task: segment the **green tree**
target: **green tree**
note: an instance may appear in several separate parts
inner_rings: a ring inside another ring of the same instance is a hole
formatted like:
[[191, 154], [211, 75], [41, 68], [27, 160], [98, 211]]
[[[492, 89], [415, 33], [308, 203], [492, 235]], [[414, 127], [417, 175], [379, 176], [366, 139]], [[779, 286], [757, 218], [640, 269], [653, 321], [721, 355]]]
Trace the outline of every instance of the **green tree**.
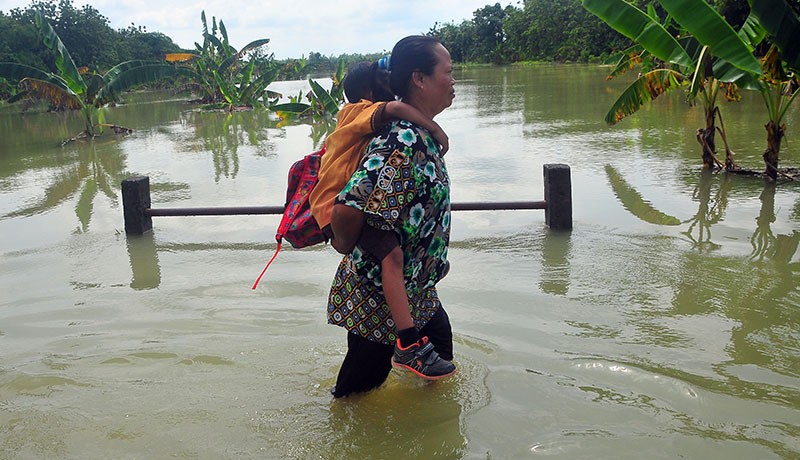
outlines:
[[503, 23], [506, 17], [506, 10], [502, 8], [500, 4], [497, 3], [493, 5], [488, 5], [473, 12], [473, 29], [475, 36], [475, 48], [473, 51], [473, 60], [481, 62], [489, 62], [500, 63], [504, 62], [502, 55], [502, 46], [505, 40], [505, 36], [503, 28]]
[[450, 23], [440, 24], [436, 23], [427, 34], [437, 37], [449, 51], [454, 62], [467, 62], [471, 60], [472, 56], [471, 51], [474, 47], [474, 35], [472, 31], [474, 25], [468, 21], [463, 21], [459, 26], [454, 23]]

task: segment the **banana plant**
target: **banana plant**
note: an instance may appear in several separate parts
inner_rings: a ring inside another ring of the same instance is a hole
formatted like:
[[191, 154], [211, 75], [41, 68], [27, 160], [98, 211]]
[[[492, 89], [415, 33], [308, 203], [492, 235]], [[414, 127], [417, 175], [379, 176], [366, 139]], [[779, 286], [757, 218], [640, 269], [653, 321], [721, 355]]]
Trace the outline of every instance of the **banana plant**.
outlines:
[[[582, 0], [583, 6], [616, 30], [634, 41], [636, 45], [628, 50], [608, 78], [610, 78], [639, 65], [643, 66], [641, 74], [617, 99], [604, 119], [608, 124], [615, 124], [666, 92], [680, 88], [688, 88], [688, 103], [701, 102], [705, 116], [705, 126], [697, 131], [697, 141], [701, 144], [703, 167], [711, 169], [724, 166], [716, 157], [715, 135], [717, 131], [716, 120], [721, 119], [717, 99], [720, 92], [730, 98], [736, 99], [735, 88], [728, 83], [759, 70], [759, 65], [747, 45], [735, 31], [703, 0], [659, 0], [669, 15], [662, 23], [651, 3], [646, 13], [623, 0]], [[703, 24], [702, 36], [710, 41], [703, 46], [693, 37], [676, 38], [667, 29], [674, 22], [683, 25], [682, 21]], [[735, 165], [726, 141], [726, 165], [730, 168]], [[709, 50], [715, 50], [715, 56], [727, 58], [714, 61]]]
[[79, 110], [83, 116], [86, 129], [76, 137], [95, 137], [105, 125], [102, 113], [99, 109], [109, 103], [117, 101], [121, 92], [133, 86], [179, 75], [181, 71], [174, 66], [160, 62], [140, 61], [128, 61], [117, 65], [104, 74], [91, 73], [86, 67], [78, 68], [71, 57], [69, 52], [42, 12], [38, 11], [35, 17], [35, 23], [45, 45], [55, 53], [55, 61], [56, 73], [16, 63], [0, 62], [0, 76], [18, 82], [20, 90], [11, 102], [26, 98], [46, 101], [57, 110]]
[[800, 68], [800, 19], [784, 0], [749, 0], [752, 15], [756, 16], [774, 44], [763, 59], [764, 71], [758, 87], [767, 108], [769, 120], [765, 127], [767, 131], [767, 148], [763, 155], [766, 168], [765, 174], [772, 180], [777, 179], [781, 144], [786, 128], [783, 120], [789, 108], [800, 93], [800, 84], [797, 73]]
[[326, 90], [323, 86], [313, 79], [308, 80], [311, 90], [307, 94], [308, 103], [303, 102], [302, 93], [296, 97], [291, 97], [289, 103], [276, 104], [269, 107], [285, 120], [296, 118], [310, 117], [316, 122], [334, 119], [344, 101], [343, 85], [344, 69], [344, 61], [340, 60], [335, 73], [331, 75], [332, 84], [330, 90]]
[[223, 21], [212, 17], [212, 26], [210, 31], [204, 10], [201, 15], [203, 30], [203, 45], [195, 43], [195, 53], [171, 53], [166, 55], [166, 61], [188, 66], [193, 73], [189, 79], [205, 93], [201, 101], [206, 104], [225, 106], [230, 112], [240, 107], [265, 107], [276, 102], [280, 95], [267, 90], [268, 85], [276, 79], [280, 69], [274, 62], [271, 55], [263, 59], [245, 59], [248, 53], [256, 52], [269, 43], [268, 38], [254, 40], [238, 50], [231, 46], [226, 28]]

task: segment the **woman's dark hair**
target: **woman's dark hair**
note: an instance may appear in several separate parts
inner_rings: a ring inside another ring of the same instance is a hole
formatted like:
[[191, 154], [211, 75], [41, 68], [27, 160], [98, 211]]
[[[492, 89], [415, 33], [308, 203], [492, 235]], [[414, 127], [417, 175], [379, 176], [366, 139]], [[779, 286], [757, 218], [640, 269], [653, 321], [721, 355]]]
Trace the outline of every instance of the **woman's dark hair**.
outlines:
[[355, 103], [362, 99], [369, 99], [374, 102], [389, 101], [394, 100], [394, 96], [389, 87], [389, 72], [378, 68], [377, 62], [372, 63], [366, 62], [359, 62], [349, 68], [343, 82], [343, 86], [345, 95], [350, 103]]
[[393, 93], [403, 99], [407, 94], [413, 71], [420, 71], [426, 75], [431, 75], [437, 63], [437, 58], [433, 48], [442, 43], [438, 38], [431, 36], [408, 36], [397, 42], [392, 51], [391, 58], [390, 86]]

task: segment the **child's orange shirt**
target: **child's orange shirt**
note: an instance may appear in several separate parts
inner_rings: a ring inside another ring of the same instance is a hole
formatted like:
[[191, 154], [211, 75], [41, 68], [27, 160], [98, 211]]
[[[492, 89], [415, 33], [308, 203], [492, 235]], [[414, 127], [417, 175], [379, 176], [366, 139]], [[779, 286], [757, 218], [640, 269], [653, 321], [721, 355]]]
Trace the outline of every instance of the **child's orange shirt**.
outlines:
[[357, 168], [371, 139], [369, 135], [381, 128], [379, 124], [386, 103], [362, 100], [357, 103], [346, 103], [338, 113], [337, 127], [328, 137], [326, 141], [326, 152], [322, 157], [318, 177], [318, 181], [309, 197], [311, 211], [320, 228], [323, 228], [330, 224], [332, 208], [335, 199]]

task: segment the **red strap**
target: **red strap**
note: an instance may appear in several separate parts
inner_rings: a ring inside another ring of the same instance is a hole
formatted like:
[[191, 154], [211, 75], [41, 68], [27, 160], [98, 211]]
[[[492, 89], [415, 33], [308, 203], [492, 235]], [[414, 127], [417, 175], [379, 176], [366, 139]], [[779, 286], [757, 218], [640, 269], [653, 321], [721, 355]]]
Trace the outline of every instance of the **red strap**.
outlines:
[[275, 259], [280, 251], [281, 249], [281, 242], [282, 241], [278, 240], [278, 244], [275, 252], [262, 271], [258, 277], [255, 281], [251, 289], [255, 290], [257, 287], [262, 277], [268, 268]]

